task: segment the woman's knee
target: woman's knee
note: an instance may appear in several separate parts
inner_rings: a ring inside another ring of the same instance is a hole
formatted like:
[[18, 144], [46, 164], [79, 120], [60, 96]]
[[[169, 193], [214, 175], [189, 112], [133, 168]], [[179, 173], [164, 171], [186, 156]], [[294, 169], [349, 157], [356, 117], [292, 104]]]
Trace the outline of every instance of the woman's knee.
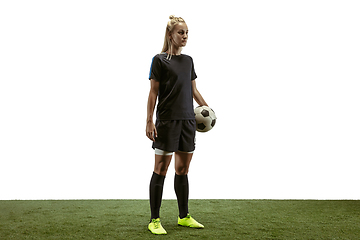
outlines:
[[162, 176], [166, 176], [168, 168], [168, 167], [161, 165], [157, 165], [159, 166], [155, 166], [154, 171], [155, 173]]
[[182, 153], [177, 153], [176, 158], [175, 167], [175, 171], [177, 175], [186, 175], [188, 174], [191, 160], [192, 154]]
[[187, 175], [189, 170], [189, 167], [185, 166], [179, 166], [175, 168], [175, 171], [177, 175]]

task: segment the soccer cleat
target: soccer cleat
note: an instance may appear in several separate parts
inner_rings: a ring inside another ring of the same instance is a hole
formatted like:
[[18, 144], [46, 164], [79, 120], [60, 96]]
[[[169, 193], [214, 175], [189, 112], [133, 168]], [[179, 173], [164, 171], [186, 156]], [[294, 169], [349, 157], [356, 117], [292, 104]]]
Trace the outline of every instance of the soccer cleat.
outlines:
[[178, 225], [187, 227], [196, 228], [204, 228], [204, 226], [196, 221], [194, 218], [193, 219], [189, 213], [185, 218], [180, 219], [180, 217], [178, 217]]
[[160, 220], [160, 218], [156, 218], [158, 219], [152, 219], [148, 226], [148, 228], [152, 233], [157, 235], [162, 234], [167, 234], [166, 230], [162, 227]]

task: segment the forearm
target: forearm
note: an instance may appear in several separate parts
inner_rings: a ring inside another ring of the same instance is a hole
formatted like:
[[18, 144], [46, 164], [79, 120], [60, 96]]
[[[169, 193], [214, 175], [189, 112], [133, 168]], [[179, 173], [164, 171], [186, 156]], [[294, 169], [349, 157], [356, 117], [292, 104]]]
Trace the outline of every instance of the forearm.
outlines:
[[195, 90], [193, 94], [193, 97], [197, 103], [201, 106], [208, 106], [208, 104], [207, 104], [202, 96], [198, 90]]
[[156, 103], [157, 94], [153, 92], [150, 91], [148, 99], [147, 110], [147, 123], [149, 122], [153, 122], [153, 115]]

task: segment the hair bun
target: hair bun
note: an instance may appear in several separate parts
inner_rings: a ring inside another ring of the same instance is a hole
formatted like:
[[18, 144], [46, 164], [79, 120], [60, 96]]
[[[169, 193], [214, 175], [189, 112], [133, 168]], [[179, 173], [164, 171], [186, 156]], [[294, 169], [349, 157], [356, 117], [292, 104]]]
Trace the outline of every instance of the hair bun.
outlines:
[[175, 16], [174, 15], [170, 15], [169, 18], [171, 20], [175, 18]]

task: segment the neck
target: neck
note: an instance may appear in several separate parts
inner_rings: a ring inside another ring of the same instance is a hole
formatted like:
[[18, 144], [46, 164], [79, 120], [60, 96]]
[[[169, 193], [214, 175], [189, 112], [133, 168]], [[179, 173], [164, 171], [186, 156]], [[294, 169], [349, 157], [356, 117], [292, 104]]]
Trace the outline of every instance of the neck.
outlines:
[[170, 48], [167, 52], [168, 54], [175, 55], [180, 55], [182, 50], [182, 47], [175, 47], [173, 45], [170, 52]]

